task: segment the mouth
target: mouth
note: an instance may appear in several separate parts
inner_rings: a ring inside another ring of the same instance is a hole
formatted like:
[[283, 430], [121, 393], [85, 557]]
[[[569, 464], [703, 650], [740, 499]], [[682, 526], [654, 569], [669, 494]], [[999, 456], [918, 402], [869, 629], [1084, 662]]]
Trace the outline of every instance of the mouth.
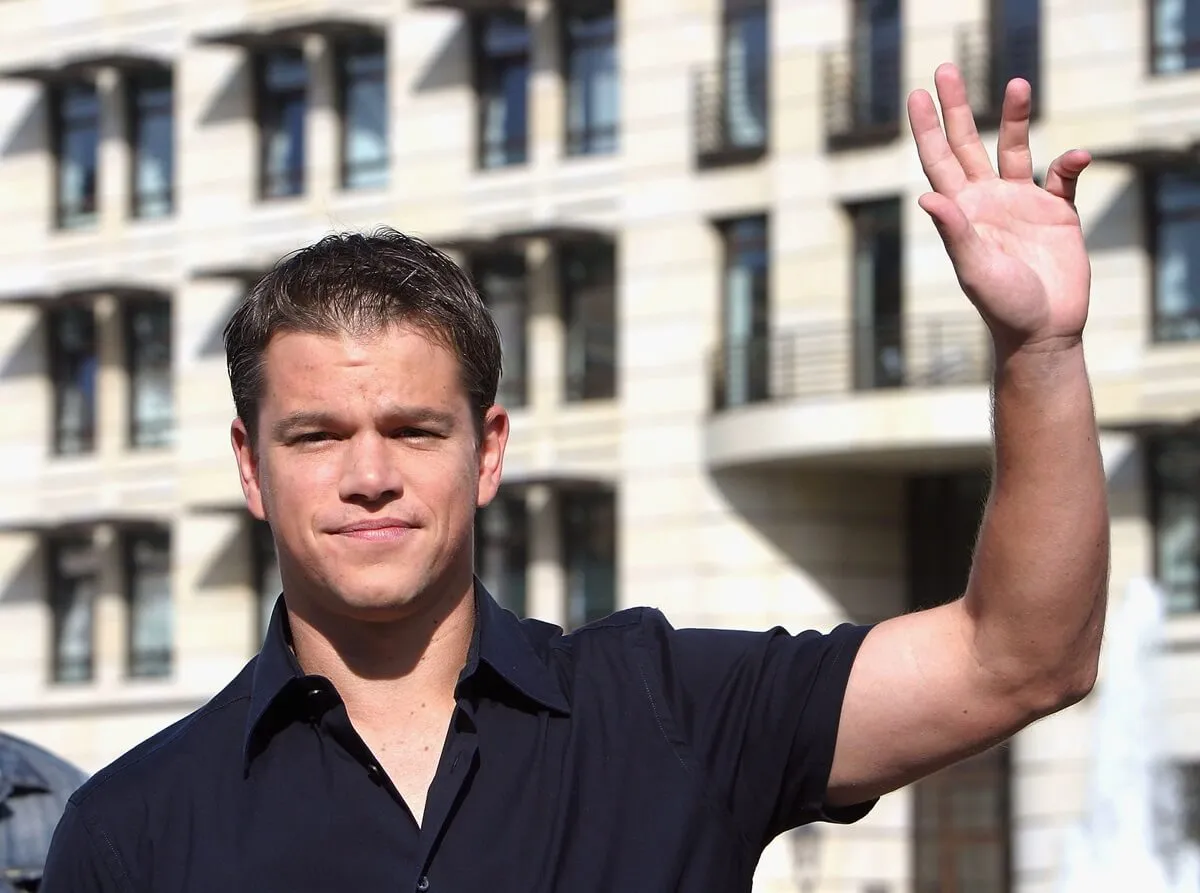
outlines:
[[342, 526], [333, 531], [338, 535], [354, 539], [378, 542], [386, 542], [398, 540], [412, 532], [415, 528], [414, 524], [395, 518], [373, 518]]

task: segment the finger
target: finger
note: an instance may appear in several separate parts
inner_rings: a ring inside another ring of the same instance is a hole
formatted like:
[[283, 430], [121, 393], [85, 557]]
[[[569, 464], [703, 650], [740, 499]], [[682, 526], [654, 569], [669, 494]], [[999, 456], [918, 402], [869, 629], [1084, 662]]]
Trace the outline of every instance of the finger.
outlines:
[[1033, 163], [1029, 143], [1029, 136], [1032, 99], [1032, 90], [1027, 80], [1015, 79], [1008, 83], [1004, 96], [998, 140], [998, 167], [1000, 176], [1007, 180], [1031, 182], [1033, 178]]
[[988, 179], [995, 176], [989, 157], [980, 137], [969, 105], [965, 83], [957, 67], [949, 63], [944, 63], [935, 71], [935, 85], [942, 111], [948, 143], [959, 161], [968, 180]]
[[1078, 179], [1091, 161], [1091, 156], [1087, 151], [1075, 149], [1062, 154], [1052, 162], [1047, 171], [1045, 189], [1052, 194], [1074, 204]]
[[958, 159], [951, 150], [944, 133], [932, 98], [926, 90], [916, 90], [911, 93], [908, 99], [907, 107], [910, 123], [922, 168], [932, 188], [944, 195], [953, 197], [967, 184], [966, 176]]
[[973, 267], [979, 254], [980, 242], [979, 236], [957, 203], [945, 196], [937, 193], [926, 193], [918, 199], [919, 206], [930, 216], [960, 279], [971, 277]]

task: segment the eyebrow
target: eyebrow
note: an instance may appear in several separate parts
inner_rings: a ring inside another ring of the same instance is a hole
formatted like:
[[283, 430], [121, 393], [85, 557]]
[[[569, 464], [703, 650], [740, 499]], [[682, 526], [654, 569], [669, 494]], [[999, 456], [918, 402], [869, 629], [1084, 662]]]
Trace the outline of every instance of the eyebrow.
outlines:
[[[286, 440], [288, 436], [299, 430], [339, 427], [339, 422], [335, 414], [322, 410], [301, 410], [289, 414], [276, 421], [271, 428], [273, 436], [276, 440]], [[425, 406], [407, 406], [394, 404], [386, 407], [383, 413], [383, 418], [401, 420], [407, 425], [429, 425], [449, 430], [455, 429], [457, 422], [456, 416], [452, 413]]]

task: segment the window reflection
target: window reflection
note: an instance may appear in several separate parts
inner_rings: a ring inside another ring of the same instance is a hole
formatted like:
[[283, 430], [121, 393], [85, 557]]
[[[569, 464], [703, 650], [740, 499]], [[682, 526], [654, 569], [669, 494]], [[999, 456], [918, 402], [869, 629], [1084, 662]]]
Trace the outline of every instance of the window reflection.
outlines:
[[388, 179], [388, 139], [387, 60], [384, 40], [380, 38], [369, 38], [344, 44], [339, 48], [338, 61], [341, 92], [340, 101], [342, 116], [342, 185], [348, 189], [385, 187]]
[[174, 182], [174, 100], [171, 72], [156, 70], [138, 74], [129, 81], [130, 142], [133, 169], [132, 184], [132, 210], [135, 217], [148, 218], [164, 216], [171, 213], [173, 206]]
[[525, 163], [527, 159], [528, 128], [529, 32], [523, 13], [493, 13], [478, 19], [476, 60], [479, 98], [480, 136], [480, 163], [483, 168], [494, 168]]
[[307, 67], [301, 51], [293, 48], [280, 48], [264, 52], [258, 58], [258, 111], [261, 147], [261, 194], [267, 198], [301, 195], [304, 189], [306, 153], [305, 126], [307, 103]]
[[95, 86], [89, 83], [70, 83], [59, 86], [54, 96], [54, 123], [56, 134], [56, 220], [59, 228], [76, 228], [93, 224], [96, 218], [98, 187], [98, 159], [100, 135], [99, 100]]

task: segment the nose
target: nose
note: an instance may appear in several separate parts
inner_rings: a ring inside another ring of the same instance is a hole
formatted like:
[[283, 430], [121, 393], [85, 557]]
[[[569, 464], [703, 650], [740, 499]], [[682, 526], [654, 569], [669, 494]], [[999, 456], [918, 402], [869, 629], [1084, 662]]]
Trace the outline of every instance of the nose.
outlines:
[[369, 504], [384, 503], [400, 497], [403, 491], [403, 485], [397, 458], [388, 447], [390, 442], [377, 434], [369, 433], [352, 438], [344, 454], [345, 462], [340, 481], [340, 495], [343, 501]]

